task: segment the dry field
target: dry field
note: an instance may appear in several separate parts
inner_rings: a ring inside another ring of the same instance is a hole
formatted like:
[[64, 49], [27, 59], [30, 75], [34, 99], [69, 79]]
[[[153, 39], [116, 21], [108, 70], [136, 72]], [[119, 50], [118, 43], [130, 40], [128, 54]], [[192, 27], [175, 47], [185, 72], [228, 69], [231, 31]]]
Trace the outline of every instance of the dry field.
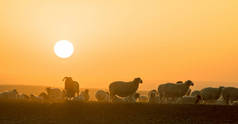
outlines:
[[70, 102], [51, 104], [46, 104], [23, 102], [6, 102], [0, 101], [0, 124], [185, 124], [223, 124], [238, 123], [238, 106], [225, 106], [203, 105], [186, 105], [152, 104], [107, 104], [91, 102], [92, 103], [84, 103]]

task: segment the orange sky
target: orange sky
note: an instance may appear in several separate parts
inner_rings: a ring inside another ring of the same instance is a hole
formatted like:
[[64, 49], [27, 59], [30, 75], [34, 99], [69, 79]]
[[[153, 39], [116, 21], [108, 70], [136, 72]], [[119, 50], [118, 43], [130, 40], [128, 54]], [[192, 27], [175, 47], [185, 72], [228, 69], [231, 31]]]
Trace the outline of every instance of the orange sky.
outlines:
[[[238, 82], [238, 1], [234, 0], [200, 0], [196, 1], [182, 0], [132, 0], [129, 2], [125, 0], [114, 1], [110, 0], [101, 2], [97, 0], [42, 0], [38, 1], [26, 0], [0, 0], [0, 84], [14, 84], [63, 86], [61, 79], [65, 76], [71, 76], [80, 83], [80, 87], [91, 87], [106, 88], [111, 81], [118, 80], [131, 80], [135, 77], [141, 77], [144, 81], [140, 88], [145, 89], [155, 87], [160, 83], [164, 81], [168, 81], [185, 80], [190, 79], [195, 81], [195, 86], [200, 86], [205, 85], [200, 81], [215, 81], [217, 85], [229, 85], [221, 82]], [[54, 54], [53, 47], [57, 40], [69, 40], [75, 45], [75, 52], [72, 57], [64, 60], [59, 58]]]

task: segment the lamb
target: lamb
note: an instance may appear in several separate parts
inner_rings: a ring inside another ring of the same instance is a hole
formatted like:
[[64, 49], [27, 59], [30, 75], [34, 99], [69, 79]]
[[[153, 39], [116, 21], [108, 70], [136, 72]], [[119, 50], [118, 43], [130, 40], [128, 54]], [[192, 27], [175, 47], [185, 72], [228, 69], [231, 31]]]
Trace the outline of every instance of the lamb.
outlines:
[[111, 102], [114, 103], [126, 103], [126, 101], [125, 100], [120, 98], [116, 96], [114, 96], [111, 98]]
[[191, 96], [195, 96], [200, 95], [200, 91], [198, 90], [194, 90], [191, 94]]
[[151, 94], [150, 92], [149, 103], [155, 104], [156, 103], [161, 103], [160, 97], [158, 96], [157, 92], [155, 92], [152, 90]]
[[162, 100], [164, 97], [167, 101], [169, 97], [173, 99], [175, 99], [183, 96], [186, 95], [186, 94], [189, 90], [190, 86], [192, 86], [195, 84], [190, 80], [188, 80], [183, 83], [168, 83], [159, 85], [158, 90], [161, 100]]
[[140, 95], [139, 93], [135, 93], [132, 95], [124, 98], [124, 101], [128, 103], [136, 103], [137, 99], [141, 96]]
[[154, 89], [148, 92], [148, 97], [149, 101], [152, 93], [153, 94], [156, 96], [158, 95], [158, 92]]
[[88, 102], [90, 97], [89, 95], [89, 91], [87, 88], [85, 91], [81, 92], [81, 94], [73, 99], [73, 100], [83, 102]]
[[116, 96], [113, 97], [112, 100], [113, 103], [136, 103], [136, 102], [140, 95], [139, 93], [134, 93], [134, 94], [127, 97], [121, 98], [120, 98]]
[[232, 102], [238, 100], [238, 88], [232, 87], [225, 87], [223, 90], [222, 95], [227, 105], [228, 104], [232, 104]]
[[209, 87], [207, 88], [205, 88], [200, 91], [200, 96], [202, 97], [202, 101], [205, 103], [213, 103], [217, 101], [215, 100], [218, 100], [220, 98], [222, 91], [224, 88], [224, 87], [215, 88]]
[[109, 100], [109, 93], [102, 90], [98, 90], [95, 95], [95, 96], [97, 100], [97, 101], [102, 102], [108, 102]]
[[201, 99], [201, 96], [199, 95], [195, 96], [184, 96], [180, 98], [175, 102], [178, 104], [198, 104]]
[[134, 94], [137, 90], [139, 86], [139, 84], [143, 82], [141, 78], [135, 78], [134, 80], [129, 82], [119, 81], [112, 82], [109, 86], [110, 97], [112, 98], [117, 95], [118, 96], [122, 97], [126, 97]]

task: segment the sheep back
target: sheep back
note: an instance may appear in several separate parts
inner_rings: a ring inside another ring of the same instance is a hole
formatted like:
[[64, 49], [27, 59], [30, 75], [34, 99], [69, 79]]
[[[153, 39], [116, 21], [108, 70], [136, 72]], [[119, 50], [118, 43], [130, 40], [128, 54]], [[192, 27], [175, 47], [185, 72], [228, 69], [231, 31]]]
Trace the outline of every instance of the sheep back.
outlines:
[[139, 84], [140, 83], [129, 82], [117, 81], [115, 82], [114, 82], [109, 85], [109, 89], [110, 95], [113, 95], [111, 96], [117, 95], [121, 97], [126, 97], [131, 95], [137, 91]]
[[178, 84], [171, 83], [167, 83], [165, 84], [161, 84], [158, 88], [159, 95], [162, 97], [181, 97], [185, 95], [188, 91], [189, 87], [186, 86], [186, 85], [178, 83]]
[[229, 100], [233, 101], [238, 100], [238, 88], [232, 87], [225, 87], [223, 90], [222, 95], [225, 101], [226, 99], [226, 101]]
[[219, 99], [219, 98], [221, 94], [221, 92], [219, 88], [215, 88], [210, 87], [206, 88], [205, 88], [200, 91], [200, 94], [203, 100], [215, 100]]

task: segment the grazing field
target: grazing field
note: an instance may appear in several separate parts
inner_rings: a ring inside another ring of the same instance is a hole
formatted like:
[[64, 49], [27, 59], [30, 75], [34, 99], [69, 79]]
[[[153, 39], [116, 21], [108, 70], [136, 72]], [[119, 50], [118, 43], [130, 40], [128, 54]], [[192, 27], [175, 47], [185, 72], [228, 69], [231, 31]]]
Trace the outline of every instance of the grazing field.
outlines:
[[93, 103], [95, 102], [87, 103], [83, 103], [71, 102], [51, 104], [30, 103], [22, 102], [0, 102], [0, 124], [162, 124], [166, 123], [170, 124], [176, 124], [185, 123], [189, 124], [193, 123], [198, 124], [223, 124], [238, 123], [238, 106], [226, 106], [204, 105], [183, 105], [161, 104], [113, 104]]

